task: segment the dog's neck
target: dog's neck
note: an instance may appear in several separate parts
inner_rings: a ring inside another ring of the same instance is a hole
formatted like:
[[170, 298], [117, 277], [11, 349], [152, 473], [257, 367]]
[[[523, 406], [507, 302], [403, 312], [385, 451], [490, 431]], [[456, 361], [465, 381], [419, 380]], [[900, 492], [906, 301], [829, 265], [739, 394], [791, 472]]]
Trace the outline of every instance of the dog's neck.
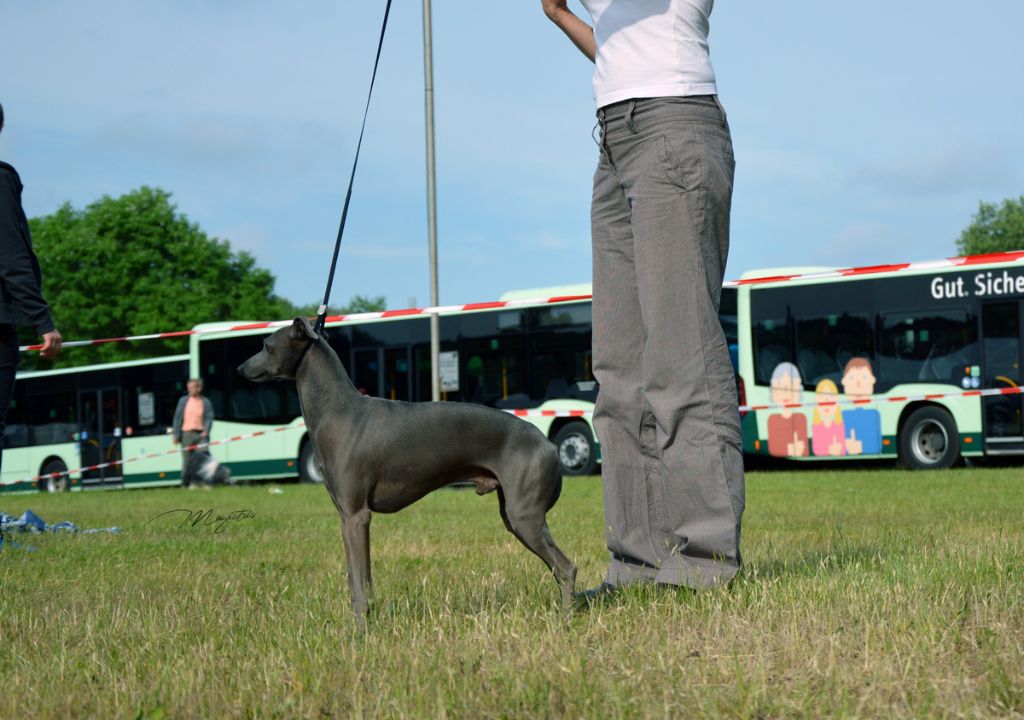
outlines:
[[[306, 351], [296, 370], [295, 377], [302, 413], [308, 424], [311, 417], [320, 417], [328, 409], [328, 405], [340, 396], [344, 404], [361, 397], [349, 377], [339, 358], [323, 338], [316, 338]], [[324, 382], [331, 382], [331, 388], [326, 390], [318, 385]]]

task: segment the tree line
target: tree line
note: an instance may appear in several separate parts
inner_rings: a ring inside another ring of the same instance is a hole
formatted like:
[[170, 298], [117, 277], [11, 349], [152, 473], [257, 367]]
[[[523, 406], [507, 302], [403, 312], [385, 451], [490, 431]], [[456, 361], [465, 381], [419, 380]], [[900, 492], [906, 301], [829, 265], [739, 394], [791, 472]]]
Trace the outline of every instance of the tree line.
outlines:
[[[116, 198], [106, 196], [80, 210], [66, 203], [52, 214], [30, 219], [33, 242], [43, 275], [45, 294], [65, 340], [73, 340], [147, 334], [190, 328], [199, 323], [235, 320], [265, 320], [314, 315], [319, 302], [298, 306], [275, 293], [275, 275], [258, 265], [250, 252], [233, 250], [227, 241], [209, 236], [175, 207], [168, 192], [155, 188], [143, 187]], [[130, 343], [121, 343], [69, 350], [58, 360], [61, 367], [143, 358], [187, 352], [187, 337]], [[385, 298], [354, 296], [346, 308], [332, 308], [332, 312], [361, 312], [384, 309]], [[51, 365], [34, 353], [23, 355], [21, 369], [43, 369]], [[23, 344], [37, 342], [29, 333], [23, 336]]]

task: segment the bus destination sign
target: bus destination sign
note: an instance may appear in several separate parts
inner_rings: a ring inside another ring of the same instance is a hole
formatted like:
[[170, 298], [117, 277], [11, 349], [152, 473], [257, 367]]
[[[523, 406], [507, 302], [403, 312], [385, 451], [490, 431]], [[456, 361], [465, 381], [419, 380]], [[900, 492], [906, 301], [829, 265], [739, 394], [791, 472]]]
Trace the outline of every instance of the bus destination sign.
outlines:
[[975, 273], [972, 277], [962, 273], [953, 279], [938, 275], [930, 280], [931, 297], [936, 300], [964, 298], [970, 297], [981, 298], [997, 297], [1013, 295], [1024, 295], [1024, 271], [1012, 272], [1008, 270], [993, 270]]

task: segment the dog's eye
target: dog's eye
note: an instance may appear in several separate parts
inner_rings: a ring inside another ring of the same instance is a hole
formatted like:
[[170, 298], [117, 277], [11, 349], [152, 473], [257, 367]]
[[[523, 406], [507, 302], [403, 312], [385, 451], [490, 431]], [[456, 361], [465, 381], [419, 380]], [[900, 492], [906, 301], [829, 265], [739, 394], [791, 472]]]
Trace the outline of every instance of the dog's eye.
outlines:
[[264, 345], [264, 351], [268, 353], [269, 354], [273, 354], [273, 349], [272, 347], [268, 345]]

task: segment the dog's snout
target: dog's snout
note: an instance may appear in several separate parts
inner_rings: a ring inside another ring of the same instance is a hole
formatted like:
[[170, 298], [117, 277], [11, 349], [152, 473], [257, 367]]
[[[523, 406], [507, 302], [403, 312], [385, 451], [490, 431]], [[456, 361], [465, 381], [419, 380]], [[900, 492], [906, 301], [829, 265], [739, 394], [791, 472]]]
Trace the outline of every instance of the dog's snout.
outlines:
[[250, 380], [254, 380], [257, 373], [253, 373], [253, 362], [254, 358], [250, 358], [237, 367], [237, 372], [243, 377]]

